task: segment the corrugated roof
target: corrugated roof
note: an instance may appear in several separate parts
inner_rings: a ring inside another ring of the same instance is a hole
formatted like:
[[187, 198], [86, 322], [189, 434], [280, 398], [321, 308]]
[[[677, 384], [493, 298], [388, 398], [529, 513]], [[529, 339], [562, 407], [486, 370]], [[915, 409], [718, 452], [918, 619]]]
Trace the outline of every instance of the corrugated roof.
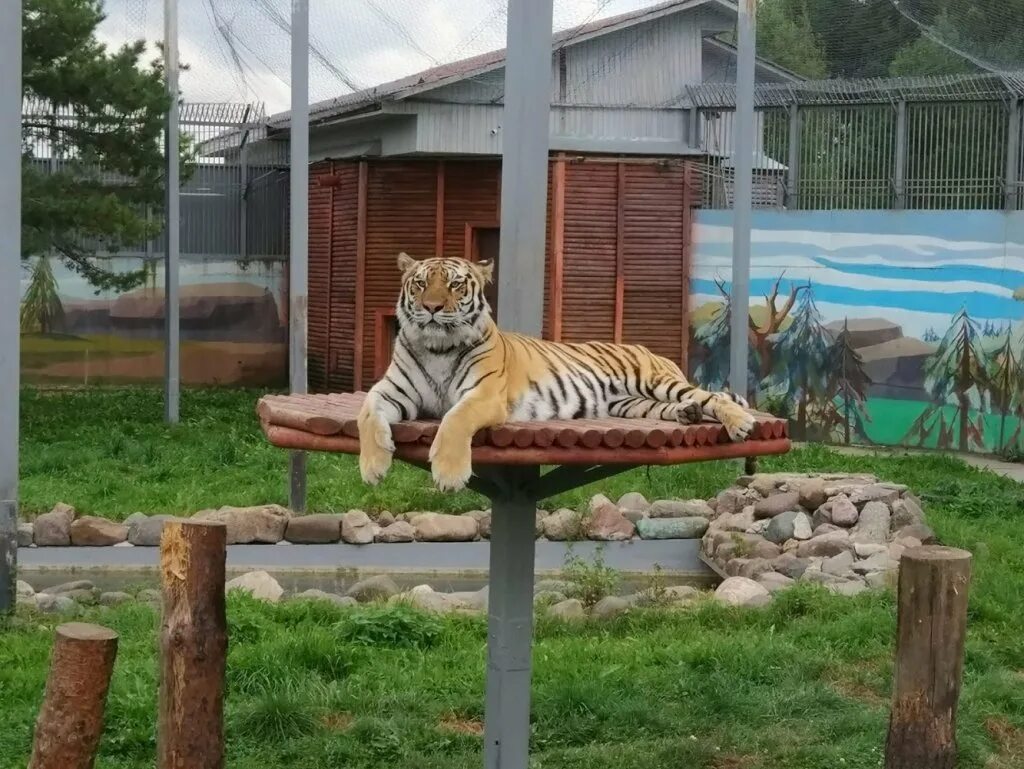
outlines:
[[[362, 110], [383, 101], [401, 98], [406, 91], [456, 82], [502, 66], [505, 60], [506, 49], [502, 48], [472, 57], [434, 67], [409, 76], [363, 90], [339, 96], [310, 105], [310, 120], [314, 122]], [[630, 27], [658, 17], [710, 4], [735, 13], [738, 5], [730, 0], [669, 0], [643, 9], [610, 17], [555, 33], [552, 39], [552, 49], [576, 43], [592, 37]], [[287, 126], [290, 112], [282, 112], [270, 118], [270, 124], [278, 128]]]

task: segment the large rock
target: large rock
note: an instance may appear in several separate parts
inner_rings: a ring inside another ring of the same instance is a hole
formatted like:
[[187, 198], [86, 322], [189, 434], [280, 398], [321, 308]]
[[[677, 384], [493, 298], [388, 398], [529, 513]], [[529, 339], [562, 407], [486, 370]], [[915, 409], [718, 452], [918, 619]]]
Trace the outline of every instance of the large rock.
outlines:
[[44, 513], [36, 518], [33, 525], [33, 538], [36, 545], [41, 547], [50, 546], [71, 546], [71, 525], [76, 515], [74, 508], [63, 503], [59, 503], [48, 513]]
[[772, 571], [772, 564], [771, 560], [763, 558], [744, 558], [743, 557], [730, 559], [725, 565], [725, 571], [728, 576], [739, 576], [754, 579], [765, 573]]
[[95, 590], [95, 586], [90, 580], [76, 580], [62, 583], [43, 589], [37, 592], [56, 595], [72, 593], [78, 591], [91, 591]]
[[99, 597], [99, 604], [103, 606], [115, 606], [130, 602], [133, 599], [131, 595], [125, 592], [117, 591], [103, 592]]
[[752, 504], [748, 506], [741, 511], [736, 513], [728, 513], [720, 514], [712, 523], [713, 528], [729, 531], [745, 532], [749, 529], [754, 526], [755, 522]]
[[718, 515], [739, 513], [747, 506], [752, 503], [749, 493], [744, 490], [733, 488], [722, 490], [715, 498], [716, 502], [715, 507]]
[[271, 603], [276, 603], [280, 601], [284, 593], [283, 587], [266, 571], [259, 570], [246, 573], [227, 582], [224, 591], [229, 592], [236, 590], [244, 592], [259, 600]]
[[822, 534], [800, 543], [796, 552], [797, 556], [801, 558], [812, 557], [829, 557], [853, 549], [853, 543], [846, 530], [837, 530]]
[[805, 513], [791, 511], [782, 513], [770, 519], [764, 533], [766, 539], [780, 545], [790, 539], [806, 540], [810, 538], [812, 533], [810, 517]]
[[16, 530], [16, 539], [18, 548], [27, 548], [33, 546], [34, 530], [32, 523], [28, 522], [18, 522]]
[[411, 522], [416, 531], [418, 540], [428, 542], [461, 542], [474, 540], [478, 534], [478, 523], [472, 517], [459, 515], [450, 515], [434, 513], [424, 513], [414, 517]]
[[820, 477], [811, 477], [796, 483], [797, 487], [800, 505], [809, 510], [814, 510], [826, 502], [827, 498], [824, 491], [825, 485], [824, 479]]
[[347, 595], [362, 603], [371, 601], [388, 599], [398, 594], [401, 590], [392, 578], [386, 575], [378, 575], [358, 581], [347, 591]]
[[598, 601], [591, 609], [591, 615], [595, 617], [607, 619], [625, 613], [630, 609], [631, 604], [627, 599], [616, 596], [608, 596]]
[[[648, 516], [651, 508], [651, 504], [640, 492], [628, 492], [619, 498], [617, 505], [621, 512], [635, 522], [639, 518]], [[632, 514], [637, 517], [631, 517]]]
[[852, 568], [854, 572], [865, 575], [873, 572], [894, 570], [898, 568], [899, 564], [898, 560], [891, 559], [888, 552], [884, 552], [875, 554], [866, 559], [853, 564]]
[[913, 538], [919, 540], [923, 545], [938, 544], [937, 538], [933, 530], [925, 524], [913, 524], [911, 525], [902, 527], [895, 532], [894, 538], [897, 542], [902, 538]]
[[349, 607], [357, 605], [357, 601], [353, 598], [323, 591], [318, 589], [309, 589], [294, 595], [291, 600], [305, 600], [322, 601], [330, 603], [340, 607]]
[[872, 502], [877, 502], [882, 503], [888, 506], [895, 502], [900, 496], [900, 488], [891, 484], [873, 484], [859, 488], [850, 495], [850, 501], [857, 506], [861, 507], [867, 503]]
[[439, 614], [451, 613], [469, 608], [461, 601], [452, 594], [443, 593], [435, 591], [427, 584], [417, 586], [408, 592], [389, 599], [390, 603], [403, 602], [424, 611]]
[[635, 525], [625, 517], [614, 504], [608, 503], [599, 505], [587, 523], [586, 529], [587, 537], [592, 540], [603, 541], [623, 541], [631, 539], [635, 533]]
[[809, 558], [801, 558], [796, 556], [791, 553], [785, 553], [772, 560], [772, 565], [774, 570], [779, 573], [794, 580], [799, 579], [809, 566], [811, 562]]
[[880, 501], [868, 501], [861, 510], [858, 522], [851, 531], [851, 536], [854, 542], [865, 544], [882, 544], [888, 542], [891, 514], [888, 505]]
[[341, 537], [341, 526], [342, 516], [337, 514], [313, 514], [315, 515], [296, 516], [289, 518], [284, 536], [287, 541], [299, 544], [316, 544], [337, 543]]
[[487, 611], [489, 604], [489, 586], [486, 585], [475, 591], [469, 591], [453, 592], [448, 595], [450, 598], [459, 602], [468, 608], [479, 611]]
[[566, 621], [580, 621], [586, 618], [586, 612], [581, 601], [571, 598], [551, 605], [548, 609], [548, 614], [553, 617]]
[[799, 511], [799, 492], [786, 492], [773, 495], [764, 499], [758, 500], [754, 505], [754, 516], [758, 519], [771, 518], [784, 512]]
[[492, 524], [492, 513], [489, 509], [484, 511], [478, 510], [474, 510], [463, 513], [477, 521], [479, 538], [490, 540]]
[[71, 544], [77, 546], [110, 546], [127, 540], [128, 534], [128, 526], [98, 517], [86, 516], [73, 521], [70, 528]]
[[544, 536], [553, 541], [564, 541], [581, 539], [583, 517], [577, 512], [567, 508], [560, 508], [543, 520], [542, 527]]
[[795, 584], [794, 579], [777, 572], [766, 572], [758, 576], [756, 581], [771, 593], [774, 593], [787, 588]]
[[395, 516], [390, 512], [385, 510], [377, 514], [375, 521], [380, 528], [385, 528], [395, 522], [396, 520]]
[[410, 523], [403, 521], [397, 521], [384, 528], [377, 534], [376, 541], [384, 543], [404, 543], [413, 542], [415, 539], [416, 530]]
[[254, 543], [275, 544], [283, 539], [289, 519], [293, 516], [290, 510], [275, 504], [250, 507], [241, 507], [225, 506], [215, 510], [206, 510], [195, 513], [193, 519], [222, 523], [226, 526], [226, 544], [249, 544]]
[[66, 595], [55, 595], [44, 593], [40, 593], [35, 596], [35, 605], [38, 610], [45, 613], [49, 613], [72, 614], [77, 613], [79, 607], [74, 600]]
[[639, 520], [636, 524], [636, 530], [640, 537], [645, 540], [658, 539], [696, 539], [702, 536], [708, 528], [708, 519], [701, 517], [681, 517], [679, 518], [648, 518]]
[[831, 500], [831, 523], [843, 527], [853, 527], [858, 521], [859, 513], [857, 508], [844, 493]]
[[29, 598], [35, 595], [35, 592], [29, 583], [21, 580], [16, 580], [16, 597], [21, 598]]
[[134, 518], [129, 525], [128, 541], [135, 546], [156, 547], [160, 545], [162, 532], [165, 521], [175, 518], [174, 516], [161, 514], [148, 517]]
[[755, 607], [763, 606], [770, 602], [770, 593], [764, 586], [749, 578], [736, 576], [727, 578], [719, 585], [714, 594], [716, 600], [729, 605]]
[[826, 583], [825, 588], [831, 592], [841, 595], [848, 596], [854, 596], [866, 590], [867, 586], [865, 581], [859, 580], [851, 580]]
[[697, 517], [710, 518], [714, 516], [714, 512], [705, 500], [698, 499], [690, 500], [657, 500], [651, 506], [649, 513], [651, 518], [666, 518]]
[[843, 577], [849, 576], [855, 561], [855, 557], [852, 551], [845, 551], [833, 556], [829, 557], [824, 560], [821, 565], [821, 571], [826, 574]]
[[365, 512], [361, 510], [351, 510], [341, 516], [340, 536], [343, 541], [349, 544], [356, 544], [360, 545], [373, 543], [377, 527]]
[[912, 495], [908, 495], [892, 503], [892, 508], [891, 527], [897, 530], [912, 525], [923, 524], [925, 519], [923, 510], [917, 500]]

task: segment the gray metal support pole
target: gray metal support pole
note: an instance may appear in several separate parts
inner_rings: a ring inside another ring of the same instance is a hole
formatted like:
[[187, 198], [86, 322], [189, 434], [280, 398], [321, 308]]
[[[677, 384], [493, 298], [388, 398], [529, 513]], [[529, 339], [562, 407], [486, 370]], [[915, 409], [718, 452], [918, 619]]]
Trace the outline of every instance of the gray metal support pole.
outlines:
[[[308, 182], [309, 136], [308, 62], [309, 52], [309, 0], [292, 0], [291, 21], [291, 118], [290, 141], [290, 230], [289, 291], [289, 351], [290, 389], [293, 394], [307, 393], [307, 315], [308, 293]], [[290, 507], [298, 513], [306, 510], [306, 455], [302, 452], [293, 452], [290, 459]]]
[[164, 278], [165, 300], [165, 421], [172, 424], [180, 421], [180, 343], [179, 298], [180, 218], [179, 104], [178, 83], [179, 66], [178, 55], [178, 0], [164, 0], [164, 52], [167, 90], [172, 101], [167, 114], [165, 133], [166, 185], [165, 189], [166, 245]]
[[552, 56], [553, 0], [508, 0], [507, 47], [502, 130], [501, 223], [499, 250], [498, 307], [500, 325], [505, 329], [540, 336], [542, 327], [545, 263], [546, 213]]
[[247, 145], [241, 148], [239, 159], [239, 189], [240, 193], [239, 202], [239, 256], [242, 261], [248, 260], [248, 192], [249, 176], [248, 155], [249, 149]]
[[752, 203], [752, 174], [755, 124], [754, 103], [756, 32], [756, 0], [740, 0], [737, 20], [738, 46], [734, 152], [734, 208], [732, 254], [731, 330], [730, 339], [730, 386], [734, 392], [746, 395], [748, 391], [748, 332]]
[[492, 499], [492, 527], [490, 551], [488, 649], [484, 746], [484, 769], [527, 769], [529, 752], [531, 655], [533, 611], [533, 584], [535, 557], [535, 522], [536, 500], [531, 492], [536, 489], [539, 467], [493, 467], [491, 476], [502, 491]]
[[906, 209], [906, 189], [905, 185], [907, 161], [907, 102], [901, 99], [897, 105], [896, 138], [894, 169], [894, 189], [895, 195], [894, 208], [898, 210]]
[[1005, 177], [1005, 208], [1009, 211], [1014, 211], [1018, 209], [1020, 198], [1020, 155], [1022, 144], [1022, 99], [1016, 98], [1009, 101], [1008, 120], [1007, 159]]
[[21, 73], [21, 1], [0, 2], [0, 180], [0, 241], [5, 245], [0, 259], [0, 616], [13, 611], [16, 601], [18, 486], [19, 392], [19, 320], [21, 249], [21, 130], [22, 96]]
[[788, 155], [788, 167], [786, 179], [786, 209], [799, 209], [799, 187], [800, 170], [801, 118], [798, 104], [794, 102], [789, 108]]

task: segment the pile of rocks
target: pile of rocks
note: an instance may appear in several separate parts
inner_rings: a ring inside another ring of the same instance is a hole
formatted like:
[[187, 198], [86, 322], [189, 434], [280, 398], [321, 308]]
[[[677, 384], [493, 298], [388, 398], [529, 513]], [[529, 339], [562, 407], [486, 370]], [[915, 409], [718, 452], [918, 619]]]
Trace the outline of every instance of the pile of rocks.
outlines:
[[920, 503], [903, 485], [883, 482], [871, 475], [817, 474], [786, 474], [746, 475], [708, 502], [715, 512], [702, 542], [702, 550], [709, 563], [724, 576], [744, 578], [746, 582], [732, 581], [731, 587], [761, 596], [746, 581], [756, 582], [768, 594], [801, 580], [816, 582], [839, 594], [852, 595], [871, 587], [890, 585], [905, 549], [935, 542], [934, 532], [926, 525]]
[[[458, 515], [429, 512], [413, 512], [394, 515], [386, 511], [371, 516], [359, 509], [337, 514], [298, 515], [277, 504], [248, 507], [227, 506], [195, 513], [192, 519], [219, 522], [227, 527], [227, 544], [326, 544], [342, 542], [352, 544], [427, 542], [465, 542], [491, 538], [491, 511], [477, 510]], [[649, 503], [640, 493], [630, 492], [614, 503], [602, 494], [593, 497], [584, 513], [565, 508], [552, 512], [536, 510], [535, 536], [556, 541], [580, 540], [619, 541], [634, 539], [697, 539], [703, 535], [714, 512], [705, 500], [657, 500]], [[121, 523], [94, 516], [79, 516], [72, 506], [61, 503], [32, 522], [18, 524], [18, 547], [75, 546], [158, 547], [164, 522], [174, 516], [134, 513]]]

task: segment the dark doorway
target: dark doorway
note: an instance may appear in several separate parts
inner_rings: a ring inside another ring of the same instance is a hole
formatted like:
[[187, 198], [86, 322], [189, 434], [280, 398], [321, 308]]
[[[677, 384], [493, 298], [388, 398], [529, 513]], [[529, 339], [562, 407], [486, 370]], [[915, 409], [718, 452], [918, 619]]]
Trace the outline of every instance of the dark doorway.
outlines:
[[473, 257], [475, 261], [491, 260], [494, 266], [492, 282], [485, 287], [485, 295], [490, 305], [495, 318], [497, 314], [497, 284], [498, 280], [500, 228], [496, 227], [483, 227], [474, 229], [474, 250]]

